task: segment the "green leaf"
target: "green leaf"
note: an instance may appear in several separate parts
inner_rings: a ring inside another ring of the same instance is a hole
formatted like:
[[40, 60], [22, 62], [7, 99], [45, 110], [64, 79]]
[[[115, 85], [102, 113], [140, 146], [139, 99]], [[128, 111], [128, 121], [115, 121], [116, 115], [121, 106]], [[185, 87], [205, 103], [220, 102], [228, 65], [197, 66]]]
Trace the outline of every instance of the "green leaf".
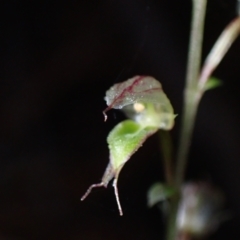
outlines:
[[114, 178], [113, 185], [120, 215], [123, 215], [118, 192], [117, 183], [120, 172], [124, 165], [129, 159], [142, 145], [144, 141], [159, 129], [155, 127], [143, 127], [139, 124], [131, 120], [125, 120], [114, 127], [112, 131], [109, 134], [107, 140], [110, 151], [110, 161], [107, 167], [100, 183], [91, 185], [85, 194], [80, 200], [84, 200], [90, 192], [91, 192], [92, 188], [99, 187], [103, 187], [101, 186], [107, 187], [108, 183]]
[[175, 190], [174, 188], [162, 183], [158, 182], [158, 183], [153, 184], [150, 188], [148, 192], [147, 197], [148, 202], [147, 203], [148, 207], [152, 207], [156, 204], [162, 201], [164, 201], [171, 197], [175, 192]]
[[157, 131], [159, 129], [152, 127], [147, 127], [143, 128], [142, 126], [135, 122], [131, 120], [125, 120], [117, 125], [109, 134], [107, 139], [108, 145], [109, 143], [110, 154], [110, 158], [112, 166], [116, 169], [117, 169], [123, 165], [130, 157], [133, 153], [137, 151], [138, 149], [146, 139], [148, 137]]
[[219, 79], [212, 77], [210, 78], [209, 78], [205, 85], [204, 89], [205, 91], [213, 89], [223, 85], [223, 82]]

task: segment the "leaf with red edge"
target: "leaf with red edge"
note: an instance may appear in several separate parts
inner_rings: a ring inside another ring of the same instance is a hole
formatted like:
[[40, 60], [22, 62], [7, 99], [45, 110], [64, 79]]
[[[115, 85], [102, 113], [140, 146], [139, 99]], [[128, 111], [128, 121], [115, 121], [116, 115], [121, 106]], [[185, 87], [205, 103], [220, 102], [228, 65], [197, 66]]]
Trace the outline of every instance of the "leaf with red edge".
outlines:
[[108, 106], [103, 112], [106, 121], [107, 118], [106, 112], [112, 108], [117, 109], [121, 109], [125, 112], [127, 116], [140, 124], [144, 126], [150, 126], [157, 127], [160, 129], [170, 130], [173, 126], [175, 117], [172, 106], [169, 100], [166, 95], [163, 91], [161, 83], [154, 78], [150, 76], [136, 76], [126, 81], [113, 85], [106, 93], [105, 99]]

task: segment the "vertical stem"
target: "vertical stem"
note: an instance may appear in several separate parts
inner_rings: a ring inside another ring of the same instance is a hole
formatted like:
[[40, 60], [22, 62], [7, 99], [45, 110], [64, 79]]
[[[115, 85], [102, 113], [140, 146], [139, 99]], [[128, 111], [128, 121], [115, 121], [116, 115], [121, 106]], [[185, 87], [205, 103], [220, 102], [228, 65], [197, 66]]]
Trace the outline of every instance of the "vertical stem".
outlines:
[[180, 134], [180, 140], [178, 148], [177, 157], [175, 177], [175, 187], [178, 192], [171, 200], [171, 210], [168, 221], [167, 234], [166, 240], [176, 240], [177, 236], [177, 223], [176, 221], [180, 196], [181, 186], [184, 178], [186, 166], [191, 139], [194, 126], [194, 123], [197, 111], [198, 105], [200, 99], [197, 86], [200, 71], [202, 48], [203, 33], [205, 16], [207, 0], [193, 0], [193, 4], [192, 17], [190, 38], [188, 58], [187, 68], [186, 83], [184, 94], [184, 103]]
[[[182, 123], [181, 131], [180, 136], [180, 140], [177, 158], [176, 167], [175, 180], [175, 184], [178, 190], [180, 188], [183, 182], [186, 168], [189, 151], [191, 143], [191, 139], [195, 121], [198, 105], [199, 98], [196, 98], [196, 93], [190, 92], [186, 92], [185, 95], [186, 97], [184, 105]], [[192, 96], [193, 97], [187, 96], [188, 94]]]
[[205, 18], [207, 0], [192, 0], [193, 4], [192, 13], [192, 19], [190, 37], [189, 48], [188, 57], [187, 70], [186, 81], [186, 85], [185, 89], [191, 89], [196, 87], [198, 80], [200, 69], [201, 62], [202, 48], [203, 34]]
[[176, 220], [178, 209], [178, 203], [180, 198], [179, 193], [179, 192], [173, 196], [170, 200], [170, 204], [171, 210], [170, 208], [170, 213], [167, 220], [167, 230], [166, 239], [169, 240], [177, 240], [177, 231]]
[[198, 92], [197, 86], [200, 69], [202, 48], [203, 34], [206, 6], [207, 0], [193, 0], [193, 8], [191, 29], [190, 40], [187, 69], [186, 84], [184, 95], [184, 104], [183, 115], [181, 124], [180, 139], [177, 155], [176, 171], [175, 182], [177, 187], [181, 186], [184, 177], [190, 144], [194, 125], [195, 118], [198, 106], [199, 101]]

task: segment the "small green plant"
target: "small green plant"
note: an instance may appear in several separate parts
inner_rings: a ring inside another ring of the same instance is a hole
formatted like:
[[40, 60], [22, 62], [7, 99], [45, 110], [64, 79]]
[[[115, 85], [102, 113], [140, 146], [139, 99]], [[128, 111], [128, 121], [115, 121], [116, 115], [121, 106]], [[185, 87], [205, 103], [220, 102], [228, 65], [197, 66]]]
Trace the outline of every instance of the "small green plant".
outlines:
[[232, 44], [240, 33], [240, 17], [236, 17], [224, 30], [218, 39], [201, 67], [202, 41], [207, 0], [193, 0], [193, 11], [188, 60], [186, 82], [184, 93], [184, 97], [183, 112], [181, 118], [181, 126], [179, 143], [175, 161], [173, 158], [171, 135], [167, 132], [173, 128], [176, 115], [170, 102], [163, 90], [159, 81], [149, 76], [136, 76], [124, 82], [116, 84], [107, 91], [105, 99], [108, 106], [103, 112], [106, 122], [107, 118], [106, 112], [111, 109], [122, 109], [129, 119], [117, 124], [108, 135], [107, 140], [110, 152], [110, 161], [107, 167], [100, 183], [91, 185], [81, 200], [85, 199], [94, 187], [107, 187], [108, 183], [113, 179], [113, 185], [120, 215], [124, 215], [121, 207], [117, 185], [119, 174], [124, 165], [139, 148], [147, 138], [160, 130], [161, 142], [165, 167], [166, 183], [155, 183], [150, 189], [148, 193], [148, 204], [150, 207], [160, 202], [168, 200], [169, 207], [166, 213], [168, 219], [166, 240], [176, 240], [179, 233], [183, 234], [181, 239], [190, 239], [194, 236], [200, 236], [209, 232], [213, 229], [215, 213], [221, 205], [222, 201], [221, 194], [204, 183], [197, 184], [193, 183], [185, 184], [184, 179], [191, 139], [199, 103], [204, 93], [208, 90], [218, 87], [221, 83], [218, 79], [211, 77], [213, 72], [220, 62]]
[[102, 186], [107, 187], [109, 181], [114, 178], [113, 185], [120, 215], [123, 215], [119, 197], [117, 185], [118, 177], [123, 166], [127, 162], [134, 152], [136, 152], [146, 139], [160, 129], [170, 130], [173, 126], [175, 117], [172, 106], [166, 95], [163, 92], [161, 84], [155, 79], [151, 77], [141, 76], [136, 76], [122, 83], [116, 84], [107, 91], [105, 99], [109, 107], [102, 112], [107, 120], [106, 112], [112, 108], [121, 109], [133, 120], [126, 120], [115, 126], [108, 136], [107, 140], [110, 152], [110, 161], [107, 167], [100, 183], [91, 185], [84, 196], [80, 200], [84, 200], [93, 188]]

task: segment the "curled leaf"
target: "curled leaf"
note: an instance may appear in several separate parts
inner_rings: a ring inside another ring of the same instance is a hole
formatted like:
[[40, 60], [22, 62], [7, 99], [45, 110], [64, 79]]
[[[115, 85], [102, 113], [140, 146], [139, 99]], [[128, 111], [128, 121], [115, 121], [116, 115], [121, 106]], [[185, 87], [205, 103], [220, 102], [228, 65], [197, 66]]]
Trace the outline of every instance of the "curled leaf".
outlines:
[[107, 118], [106, 112], [112, 108], [117, 109], [123, 109], [127, 116], [137, 122], [143, 126], [147, 126], [158, 127], [159, 129], [163, 129], [168, 130], [172, 128], [174, 124], [174, 119], [176, 115], [174, 115], [173, 108], [169, 100], [166, 95], [163, 91], [161, 83], [154, 78], [149, 76], [136, 76], [126, 81], [113, 85], [106, 93], [105, 99], [108, 106], [103, 112], [106, 121]]
[[82, 201], [86, 198], [93, 188], [100, 187], [107, 187], [108, 183], [114, 178], [113, 185], [120, 215], [124, 215], [123, 214], [119, 198], [118, 190], [117, 185], [118, 177], [121, 170], [124, 165], [129, 159], [139, 148], [146, 139], [153, 134], [159, 129], [155, 127], [143, 127], [139, 124], [131, 120], [125, 120], [114, 127], [112, 131], [109, 134], [107, 140], [110, 151], [110, 161], [107, 167], [100, 183], [91, 185], [87, 191], [81, 199]]

